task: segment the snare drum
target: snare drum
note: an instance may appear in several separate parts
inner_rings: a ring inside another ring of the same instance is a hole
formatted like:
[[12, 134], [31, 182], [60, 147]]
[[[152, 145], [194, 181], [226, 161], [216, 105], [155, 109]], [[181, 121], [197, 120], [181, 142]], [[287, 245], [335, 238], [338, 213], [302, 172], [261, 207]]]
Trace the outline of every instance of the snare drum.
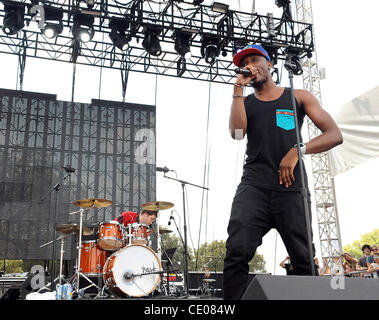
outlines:
[[123, 241], [122, 228], [120, 224], [116, 221], [105, 221], [100, 223], [98, 231], [98, 242], [99, 247], [105, 250], [114, 251], [119, 249], [124, 246]]
[[102, 274], [103, 267], [107, 259], [111, 253], [101, 249], [96, 243], [96, 241], [88, 241], [82, 242], [82, 247], [80, 257], [80, 269], [82, 273], [88, 276], [97, 276], [98, 274]]

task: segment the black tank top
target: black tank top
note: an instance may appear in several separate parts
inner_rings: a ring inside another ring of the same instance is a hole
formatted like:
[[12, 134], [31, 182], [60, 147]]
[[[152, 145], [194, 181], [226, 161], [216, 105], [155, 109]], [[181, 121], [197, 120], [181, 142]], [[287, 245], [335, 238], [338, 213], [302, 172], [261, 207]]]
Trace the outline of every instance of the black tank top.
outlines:
[[[245, 101], [245, 107], [247, 118], [247, 149], [246, 153], [247, 157], [244, 167], [241, 183], [276, 191], [301, 191], [301, 185], [300, 166], [298, 162], [294, 170], [295, 181], [287, 188], [283, 185], [279, 185], [279, 175], [277, 172], [282, 159], [286, 154], [296, 143], [295, 119], [291, 101], [291, 92], [290, 88], [284, 88], [284, 92], [278, 99], [271, 101], [262, 101], [257, 99], [254, 94], [249, 95]], [[296, 100], [297, 114], [300, 133], [305, 115], [304, 107]], [[306, 172], [305, 179], [306, 187], [308, 186]]]

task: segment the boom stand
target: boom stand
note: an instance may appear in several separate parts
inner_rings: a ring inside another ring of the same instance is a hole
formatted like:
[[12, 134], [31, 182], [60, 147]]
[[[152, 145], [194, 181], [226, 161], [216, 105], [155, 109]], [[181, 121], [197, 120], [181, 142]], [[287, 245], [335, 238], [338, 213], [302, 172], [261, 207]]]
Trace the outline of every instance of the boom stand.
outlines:
[[188, 259], [187, 238], [187, 226], [186, 215], [185, 186], [186, 184], [194, 186], [202, 189], [209, 190], [209, 188], [204, 187], [187, 182], [182, 180], [178, 180], [178, 179], [166, 176], [166, 172], [164, 172], [164, 178], [174, 180], [181, 183], [182, 188], [183, 202], [183, 208], [184, 228], [183, 226], [184, 232], [184, 273], [185, 277], [184, 278], [184, 282], [186, 290], [186, 295], [189, 296], [188, 277]]
[[[62, 182], [63, 183], [57, 183], [57, 184], [53, 186], [53, 188], [40, 199], [40, 202], [43, 202], [46, 197], [54, 191], [55, 191], [55, 209], [54, 222], [53, 239], [56, 239], [56, 233], [57, 219], [58, 199], [58, 194], [60, 186], [62, 185], [66, 178], [67, 179], [71, 174], [71, 172], [66, 170], [67, 175], [63, 177]], [[52, 262], [51, 283], [51, 290], [54, 291], [54, 287], [55, 267], [55, 261], [56, 249], [55, 240], [53, 244], [52, 255]]]
[[294, 73], [298, 75], [302, 74], [301, 63], [300, 65], [298, 54], [287, 51], [286, 61], [284, 65], [288, 72], [290, 82], [291, 90], [291, 98], [292, 106], [294, 113], [295, 127], [297, 148], [298, 152], [298, 161], [300, 166], [301, 186], [301, 191], [303, 199], [305, 214], [306, 227], [307, 231], [308, 243], [308, 248], [311, 267], [312, 276], [315, 276], [315, 270], [313, 253], [312, 238], [312, 232], [311, 228], [307, 195], [307, 189], [305, 185], [305, 172], [304, 164], [302, 160], [302, 155], [300, 149], [300, 133], [298, 124], [297, 111], [294, 89], [293, 79]]

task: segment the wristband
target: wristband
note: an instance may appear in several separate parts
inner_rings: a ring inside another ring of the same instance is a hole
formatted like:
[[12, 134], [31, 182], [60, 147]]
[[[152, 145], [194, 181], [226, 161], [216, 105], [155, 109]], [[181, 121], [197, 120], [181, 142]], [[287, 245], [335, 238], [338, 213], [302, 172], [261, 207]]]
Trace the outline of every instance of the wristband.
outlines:
[[233, 85], [241, 88], [242, 88], [245, 87], [236, 83]]
[[[304, 143], [300, 143], [300, 151], [302, 156], [304, 156], [306, 152], [306, 145]], [[295, 144], [294, 147], [297, 148], [297, 144]]]
[[245, 98], [245, 96], [238, 95], [234, 95], [231, 97], [236, 98]]

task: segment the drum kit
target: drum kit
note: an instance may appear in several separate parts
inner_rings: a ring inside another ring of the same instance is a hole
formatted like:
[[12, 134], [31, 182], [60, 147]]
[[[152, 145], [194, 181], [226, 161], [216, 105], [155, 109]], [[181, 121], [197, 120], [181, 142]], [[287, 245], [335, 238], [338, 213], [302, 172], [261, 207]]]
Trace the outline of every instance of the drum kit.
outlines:
[[[155, 230], [142, 223], [132, 223], [125, 226], [117, 221], [104, 221], [94, 226], [90, 227], [83, 225], [83, 214], [85, 210], [96, 208], [104, 208], [110, 206], [113, 202], [103, 199], [94, 198], [75, 201], [74, 205], [80, 208], [80, 211], [71, 212], [70, 215], [80, 213], [80, 224], [61, 224], [56, 227], [57, 231], [64, 234], [56, 240], [61, 240], [60, 270], [59, 281], [60, 285], [63, 277], [62, 269], [64, 237], [74, 234], [79, 237], [77, 246], [78, 254], [75, 274], [66, 282], [71, 283], [78, 296], [82, 296], [86, 290], [94, 286], [98, 289], [96, 298], [103, 298], [108, 296], [121, 297], [147, 297], [156, 291], [168, 292], [160, 289], [164, 286], [164, 274], [168, 271], [163, 271], [161, 259], [152, 248], [150, 236], [152, 232], [157, 235], [173, 232], [171, 230], [160, 227]], [[147, 202], [140, 207], [145, 210], [159, 211], [168, 209], [174, 206], [171, 202]], [[80, 288], [80, 278], [84, 278], [90, 284], [84, 288]], [[93, 277], [97, 277], [97, 284], [93, 281]], [[53, 242], [52, 241], [41, 246], [42, 247]]]

